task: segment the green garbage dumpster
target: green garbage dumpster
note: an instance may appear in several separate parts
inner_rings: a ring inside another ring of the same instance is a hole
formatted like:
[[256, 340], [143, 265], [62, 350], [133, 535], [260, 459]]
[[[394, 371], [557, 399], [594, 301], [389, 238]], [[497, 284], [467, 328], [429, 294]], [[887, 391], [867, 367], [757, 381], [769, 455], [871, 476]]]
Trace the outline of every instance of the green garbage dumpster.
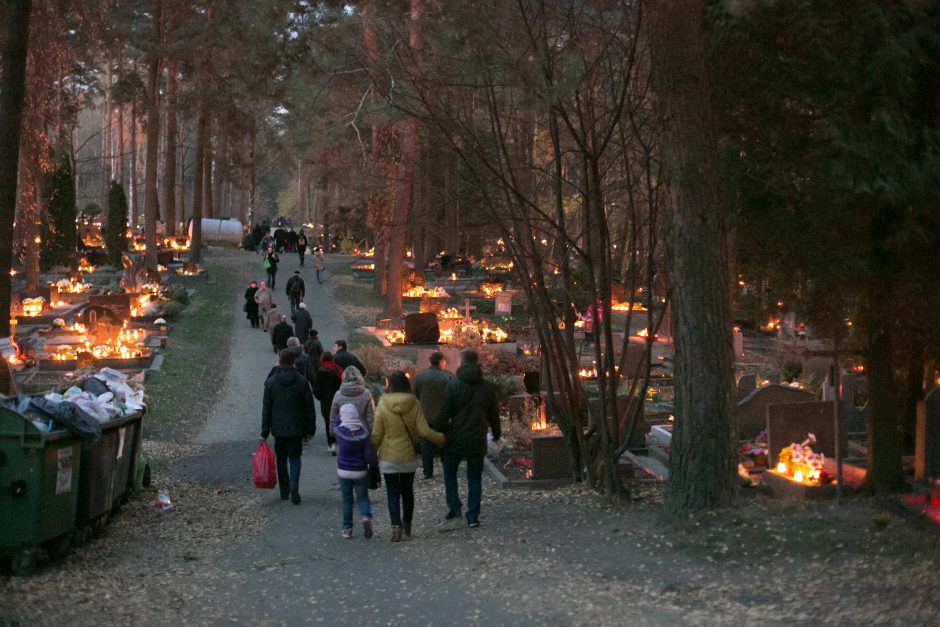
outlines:
[[120, 506], [132, 486], [138, 460], [142, 435], [142, 411], [123, 417], [117, 418], [101, 424], [101, 437], [94, 445], [82, 447], [82, 471], [80, 478], [76, 526], [83, 539], [101, 530], [107, 523], [110, 514]]
[[30, 419], [8, 409], [0, 408], [0, 553], [11, 557], [14, 573], [30, 572], [35, 564], [36, 550], [42, 548], [55, 552], [67, 546], [74, 525], [78, 495], [81, 457], [81, 441], [69, 431], [61, 430], [46, 432], [36, 427]]

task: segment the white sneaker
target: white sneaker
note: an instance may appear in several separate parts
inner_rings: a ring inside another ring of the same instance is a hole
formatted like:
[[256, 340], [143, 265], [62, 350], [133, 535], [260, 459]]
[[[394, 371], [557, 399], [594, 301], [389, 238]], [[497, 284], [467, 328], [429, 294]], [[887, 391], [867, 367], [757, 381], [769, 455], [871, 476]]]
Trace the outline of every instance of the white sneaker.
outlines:
[[335, 444], [334, 444], [330, 446], [330, 451], [333, 456], [336, 456], [337, 454], [337, 448]]

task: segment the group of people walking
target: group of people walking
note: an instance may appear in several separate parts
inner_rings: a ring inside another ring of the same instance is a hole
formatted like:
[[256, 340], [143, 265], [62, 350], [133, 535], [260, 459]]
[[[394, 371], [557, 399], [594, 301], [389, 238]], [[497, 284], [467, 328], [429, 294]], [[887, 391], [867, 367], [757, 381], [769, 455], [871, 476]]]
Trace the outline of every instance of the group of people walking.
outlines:
[[336, 470], [342, 498], [342, 538], [353, 538], [353, 505], [358, 508], [363, 537], [373, 537], [373, 514], [368, 491], [385, 483], [392, 543], [411, 536], [415, 507], [414, 477], [420, 465], [426, 478], [433, 477], [435, 457], [442, 455], [447, 520], [463, 517], [463, 504], [458, 493], [457, 474], [460, 462], [466, 461], [468, 486], [466, 520], [468, 527], [479, 527], [482, 493], [482, 473], [488, 429], [496, 441], [501, 435], [495, 392], [482, 376], [477, 352], [470, 350], [463, 351], [456, 378], [446, 372], [444, 356], [438, 352], [431, 355], [430, 366], [415, 377], [414, 386], [405, 371], [395, 371], [386, 376], [384, 390], [376, 405], [363, 376], [364, 369], [356, 356], [345, 349], [344, 340], [334, 343], [335, 356], [323, 351], [311, 380], [308, 369], [318, 356], [296, 350], [299, 341], [278, 353], [278, 363], [265, 381], [261, 439], [274, 435], [281, 498], [299, 504], [300, 459], [304, 444], [316, 433], [314, 397], [319, 400], [329, 452], [336, 456]]

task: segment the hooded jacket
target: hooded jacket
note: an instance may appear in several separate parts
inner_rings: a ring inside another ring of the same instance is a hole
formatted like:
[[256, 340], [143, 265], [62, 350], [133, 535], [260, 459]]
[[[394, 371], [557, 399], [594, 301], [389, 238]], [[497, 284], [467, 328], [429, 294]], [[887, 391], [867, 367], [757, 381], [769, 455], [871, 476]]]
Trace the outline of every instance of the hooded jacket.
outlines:
[[339, 412], [341, 407], [347, 403], [355, 406], [360, 419], [370, 433], [373, 429], [375, 414], [375, 405], [371, 392], [366, 389], [364, 379], [356, 367], [350, 366], [343, 371], [342, 384], [333, 398], [330, 413], [330, 424], [335, 425], [339, 423]]
[[387, 393], [382, 395], [375, 412], [375, 422], [372, 434], [372, 443], [376, 448], [380, 460], [392, 462], [407, 462], [417, 460], [420, 456], [415, 451], [415, 442], [419, 437], [429, 440], [437, 446], [445, 445], [445, 436], [429, 427], [416, 397], [410, 393]]
[[378, 460], [368, 432], [364, 427], [353, 430], [346, 426], [338, 424], [334, 429], [337, 446], [337, 469], [349, 473], [365, 473], [369, 464], [377, 466]]
[[477, 365], [466, 364], [459, 367], [456, 372], [456, 379], [448, 386], [446, 399], [437, 425], [446, 436], [445, 453], [469, 457], [480, 457], [486, 455], [486, 436], [487, 426], [492, 431], [494, 440], [499, 440], [501, 433], [497, 397], [492, 385], [483, 379], [481, 368]]
[[277, 438], [307, 436], [313, 436], [316, 430], [314, 405], [310, 388], [305, 378], [292, 366], [279, 366], [265, 383], [263, 402], [261, 436], [266, 439], [270, 433]]

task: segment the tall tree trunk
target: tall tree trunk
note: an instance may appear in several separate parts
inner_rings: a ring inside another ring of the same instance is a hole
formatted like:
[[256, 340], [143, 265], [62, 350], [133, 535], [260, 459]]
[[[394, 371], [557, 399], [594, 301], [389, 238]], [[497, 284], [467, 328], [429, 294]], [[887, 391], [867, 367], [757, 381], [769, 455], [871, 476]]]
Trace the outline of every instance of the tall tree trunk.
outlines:
[[5, 9], [5, 22], [0, 33], [0, 131], [0, 337], [8, 337], [10, 333], [10, 311], [12, 292], [10, 269], [12, 265], [13, 237], [16, 204], [21, 125], [25, 87], [25, 75], [31, 0], [8, 0]]
[[177, 92], [176, 62], [171, 62], [168, 67], [167, 78], [166, 113], [166, 125], [165, 129], [166, 139], [163, 190], [162, 212], [167, 236], [175, 236], [177, 219], [176, 212], [176, 176], [177, 128], [176, 110]]
[[204, 191], [203, 208], [206, 218], [216, 218], [213, 194], [213, 181], [214, 159], [213, 140], [211, 131], [212, 123], [207, 121], [207, 133], [203, 159], [203, 187]]
[[101, 156], [101, 171], [100, 184], [99, 205], [102, 209], [102, 217], [105, 215], [112, 172], [111, 166], [112, 150], [112, 106], [111, 102], [112, 68], [113, 61], [109, 49], [106, 61], [105, 79], [106, 83], [101, 128], [102, 133], [101, 140], [102, 151]]
[[176, 178], [176, 207], [177, 219], [182, 228], [182, 233], [186, 234], [186, 220], [187, 216], [185, 199], [186, 197], [186, 166], [185, 162], [186, 150], [185, 142], [186, 134], [186, 126], [185, 120], [179, 126], [177, 141], [178, 159], [179, 167]]
[[866, 326], [871, 330], [865, 353], [866, 369], [869, 383], [868, 462], [865, 485], [868, 490], [876, 492], [895, 491], [904, 485], [901, 444], [898, 429], [899, 392], [895, 374], [893, 325], [895, 318], [892, 311], [893, 301], [891, 284], [884, 284], [871, 287], [868, 305], [873, 309], [872, 322]]
[[[227, 179], [227, 143], [220, 128], [216, 134], [216, 139], [215, 143], [217, 147], [214, 162], [214, 167], [212, 171], [212, 190], [214, 190], [213, 207], [213, 217], [219, 218], [226, 215], [225, 191]], [[217, 125], [221, 128], [221, 122]]]
[[130, 224], [132, 229], [136, 230], [138, 226], [139, 215], [138, 196], [137, 161], [137, 105], [135, 99], [131, 106], [129, 152], [130, 152], [129, 175], [129, 199]]
[[733, 372], [727, 233], [717, 169], [719, 161], [715, 128], [710, 101], [710, 88], [704, 62], [703, 0], [675, 0], [667, 3], [654, 0], [648, 4], [652, 65], [660, 118], [666, 121], [665, 135], [672, 200], [666, 228], [667, 258], [670, 265], [675, 361], [675, 417], [666, 496], [666, 510], [675, 515], [707, 508], [728, 506], [734, 500], [737, 462], [732, 408]]
[[255, 143], [256, 137], [253, 125], [250, 132], [249, 145], [249, 178], [248, 201], [247, 223], [250, 227], [254, 224], [255, 216], [256, 180]]
[[116, 138], [115, 147], [113, 151], [113, 155], [115, 162], [115, 177], [120, 183], [122, 189], [128, 189], [124, 159], [125, 159], [125, 149], [124, 145], [125, 137], [125, 131], [124, 127], [125, 123], [124, 111], [125, 107], [122, 103], [117, 106]]
[[203, 199], [203, 187], [206, 156], [206, 146], [208, 139], [208, 117], [207, 106], [203, 95], [200, 100], [196, 133], [196, 151], [194, 165], [194, 181], [191, 236], [190, 261], [195, 264], [201, 260], [201, 245], [202, 235], [201, 230]]
[[[157, 176], [160, 133], [160, 105], [159, 82], [160, 58], [153, 52], [148, 67], [148, 88], [145, 179], [144, 228], [146, 246], [145, 261], [147, 268], [155, 270], [157, 266], [157, 248], [156, 227], [158, 208], [158, 193]], [[154, 44], [158, 44], [162, 37], [162, 0], [155, 0], [151, 2]]]

